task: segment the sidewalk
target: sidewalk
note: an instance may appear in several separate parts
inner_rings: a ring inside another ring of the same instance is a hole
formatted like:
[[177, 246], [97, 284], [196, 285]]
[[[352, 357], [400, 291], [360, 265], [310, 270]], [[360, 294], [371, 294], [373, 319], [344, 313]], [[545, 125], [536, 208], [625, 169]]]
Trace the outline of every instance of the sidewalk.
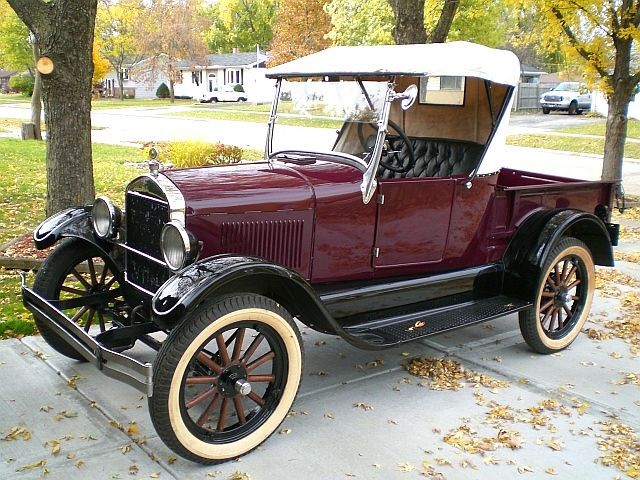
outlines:
[[[568, 351], [549, 356], [536, 355], [526, 347], [519, 333], [515, 315], [385, 351], [371, 352], [357, 350], [340, 339], [303, 329], [306, 358], [303, 384], [292, 414], [266, 443], [240, 460], [215, 466], [202, 466], [175, 457], [156, 436], [148, 415], [146, 399], [138, 391], [106, 377], [87, 364], [77, 363], [55, 353], [38, 337], [0, 341], [0, 479], [41, 478], [68, 480], [145, 478], [186, 479], [341, 479], [345, 478], [382, 479], [424, 478], [419, 474], [426, 470], [426, 478], [467, 479], [523, 478], [600, 479], [626, 475], [596, 459], [612, 453], [600, 450], [598, 442], [614, 442], [607, 423], [624, 424], [640, 433], [640, 387], [624, 373], [638, 375], [638, 361], [626, 343], [618, 339], [595, 341], [582, 334]], [[409, 375], [401, 365], [413, 356], [438, 357], [446, 355], [471, 370], [509, 383], [503, 387], [477, 376], [482, 386], [463, 381], [460, 390], [432, 390], [424, 379]], [[602, 329], [602, 323], [620, 316], [618, 291], [627, 292], [631, 287], [608, 284], [596, 295], [588, 328]], [[640, 280], [640, 270], [636, 264], [621, 261], [618, 268]], [[620, 250], [637, 251], [639, 245], [628, 240]], [[139, 348], [136, 354], [144, 359], [146, 351]]]

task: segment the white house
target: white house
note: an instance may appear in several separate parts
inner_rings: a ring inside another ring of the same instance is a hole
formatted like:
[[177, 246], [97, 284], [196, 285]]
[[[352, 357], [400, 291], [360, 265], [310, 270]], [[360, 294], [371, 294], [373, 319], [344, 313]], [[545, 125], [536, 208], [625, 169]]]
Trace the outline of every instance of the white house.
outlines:
[[[135, 63], [129, 64], [122, 70], [123, 76], [123, 90], [125, 98], [151, 99], [156, 98], [156, 90], [162, 83], [169, 84], [165, 72], [160, 68], [152, 68], [152, 59], [145, 59]], [[114, 97], [119, 98], [120, 90], [116, 71], [111, 69], [107, 74], [102, 81], [104, 88], [104, 95], [107, 97]]]
[[265, 53], [261, 51], [251, 52], [239, 52], [235, 51], [231, 53], [206, 55], [202, 65], [193, 62], [183, 61], [176, 63], [176, 67], [182, 72], [181, 82], [174, 84], [174, 91], [176, 96], [187, 96], [197, 99], [204, 93], [211, 92], [216, 88], [226, 85], [242, 85], [249, 101], [255, 102], [270, 101], [273, 94], [273, 81], [265, 79], [265, 62], [267, 58]]

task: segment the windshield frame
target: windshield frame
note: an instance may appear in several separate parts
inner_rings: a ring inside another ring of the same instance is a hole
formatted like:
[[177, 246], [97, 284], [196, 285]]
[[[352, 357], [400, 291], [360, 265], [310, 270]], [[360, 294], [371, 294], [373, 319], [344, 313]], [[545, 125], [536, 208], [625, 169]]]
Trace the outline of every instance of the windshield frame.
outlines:
[[[371, 154], [365, 157], [364, 159], [347, 153], [334, 151], [328, 152], [314, 152], [298, 150], [291, 150], [273, 151], [273, 141], [274, 131], [278, 115], [278, 108], [283, 77], [276, 78], [275, 93], [271, 107], [268, 121], [264, 155], [265, 160], [271, 163], [281, 155], [285, 161], [296, 163], [291, 155], [323, 155], [323, 160], [329, 161], [334, 160], [339, 163], [353, 165], [355, 163], [363, 173], [363, 179], [360, 187], [365, 205], [369, 203], [377, 186], [376, 174], [382, 154], [387, 131], [391, 103], [397, 96], [395, 89], [395, 75], [386, 80], [386, 91], [380, 114], [376, 123], [377, 127], [376, 142]], [[357, 76], [355, 80], [359, 85], [368, 103], [372, 104], [361, 77]]]

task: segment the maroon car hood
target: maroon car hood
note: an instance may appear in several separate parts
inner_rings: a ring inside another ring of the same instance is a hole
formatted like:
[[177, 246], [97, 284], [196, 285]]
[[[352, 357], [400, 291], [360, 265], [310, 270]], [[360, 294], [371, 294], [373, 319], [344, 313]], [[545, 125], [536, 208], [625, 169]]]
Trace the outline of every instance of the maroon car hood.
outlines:
[[313, 208], [315, 201], [314, 191], [306, 177], [287, 167], [260, 162], [248, 164], [174, 170], [166, 171], [162, 173], [178, 187], [185, 199], [188, 215], [206, 215], [216, 213], [230, 214], [257, 211], [304, 210]]

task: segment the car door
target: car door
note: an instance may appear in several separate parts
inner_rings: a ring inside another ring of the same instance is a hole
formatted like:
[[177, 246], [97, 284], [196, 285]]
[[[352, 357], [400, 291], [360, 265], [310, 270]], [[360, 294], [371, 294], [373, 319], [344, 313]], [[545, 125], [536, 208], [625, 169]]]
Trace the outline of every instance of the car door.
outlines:
[[379, 179], [379, 189], [377, 219], [374, 249], [374, 266], [377, 271], [398, 267], [435, 263], [442, 261], [447, 241], [455, 184], [455, 180], [451, 178], [432, 178]]

